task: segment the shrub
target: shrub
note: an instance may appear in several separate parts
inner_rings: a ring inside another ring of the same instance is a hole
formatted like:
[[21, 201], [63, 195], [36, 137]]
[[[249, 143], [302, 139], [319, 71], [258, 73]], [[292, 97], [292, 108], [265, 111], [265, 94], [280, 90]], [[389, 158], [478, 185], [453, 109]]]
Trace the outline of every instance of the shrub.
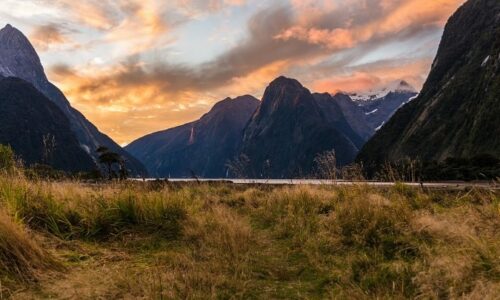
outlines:
[[13, 170], [15, 166], [15, 157], [14, 152], [10, 146], [0, 145], [0, 171], [5, 171], [9, 172]]

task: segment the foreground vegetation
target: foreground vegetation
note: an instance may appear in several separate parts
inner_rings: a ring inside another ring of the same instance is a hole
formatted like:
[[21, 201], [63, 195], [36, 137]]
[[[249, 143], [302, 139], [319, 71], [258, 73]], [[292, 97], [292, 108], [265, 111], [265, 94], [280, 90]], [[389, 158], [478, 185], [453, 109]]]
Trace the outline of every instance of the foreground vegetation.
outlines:
[[0, 268], [1, 296], [17, 298], [150, 298], [154, 299], [261, 298], [295, 299], [310, 298], [458, 298], [495, 299], [500, 293], [500, 195], [494, 191], [472, 189], [463, 191], [426, 191], [399, 185], [386, 190], [362, 185], [353, 187], [303, 186], [292, 187], [242, 186], [223, 184], [175, 184], [162, 182], [87, 184], [76, 182], [51, 182], [26, 178], [17, 171], [3, 172], [0, 181]]

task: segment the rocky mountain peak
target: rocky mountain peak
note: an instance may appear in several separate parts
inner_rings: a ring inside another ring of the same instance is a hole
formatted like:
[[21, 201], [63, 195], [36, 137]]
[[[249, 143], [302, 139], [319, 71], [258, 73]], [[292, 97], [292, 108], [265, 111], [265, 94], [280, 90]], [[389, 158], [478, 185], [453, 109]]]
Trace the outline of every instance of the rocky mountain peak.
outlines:
[[234, 98], [235, 99], [229, 97], [215, 104], [211, 110], [211, 112], [222, 111], [237, 109], [237, 108], [242, 106], [245, 107], [251, 106], [255, 107], [258, 105], [259, 101], [254, 97], [250, 95], [243, 95], [245, 96], [241, 96]]
[[395, 93], [402, 94], [413, 93], [415, 94], [419, 92], [410, 84], [404, 80], [396, 80], [384, 86], [366, 91], [359, 92], [355, 93], [343, 93], [348, 95], [351, 99], [357, 102], [361, 102], [377, 100], [387, 96], [391, 93]]
[[40, 90], [43, 85], [47, 83], [47, 79], [45, 75], [44, 70], [39, 57], [27, 37], [19, 30], [8, 23], [4, 28], [0, 30], [0, 74], [6, 77], [17, 77], [25, 80], [31, 83]]
[[311, 106], [315, 106], [314, 98], [308, 89], [304, 87], [301, 83], [296, 80], [282, 76], [280, 76], [270, 83], [264, 93], [261, 106], [259, 108], [257, 115], [261, 117], [270, 114], [279, 109], [290, 109], [300, 105]]
[[413, 93], [417, 93], [417, 90], [405, 80], [402, 80], [396, 85], [392, 91], [394, 92]]
[[304, 88], [300, 82], [294, 79], [285, 77], [286, 76], [281, 76], [273, 80], [269, 85], [269, 87], [287, 87]]
[[232, 118], [237, 120], [241, 119], [245, 119], [246, 122], [248, 118], [246, 115], [251, 114], [256, 110], [259, 105], [260, 101], [253, 97], [254, 96], [247, 95], [234, 98], [227, 98], [215, 104], [210, 111], [203, 116], [200, 120], [200, 122], [213, 122], [212, 118]]

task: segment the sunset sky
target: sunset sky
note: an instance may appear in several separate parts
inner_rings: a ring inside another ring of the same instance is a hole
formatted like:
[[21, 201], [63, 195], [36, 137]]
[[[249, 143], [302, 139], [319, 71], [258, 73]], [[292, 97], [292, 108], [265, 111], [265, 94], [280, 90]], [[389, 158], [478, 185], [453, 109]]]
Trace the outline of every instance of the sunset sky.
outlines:
[[224, 98], [250, 94], [260, 98], [266, 86], [271, 80], [280, 75], [296, 78], [313, 91], [322, 92], [346, 91], [350, 92], [374, 89], [395, 80], [405, 79], [419, 89], [428, 73], [447, 19], [465, 0], [169, 0], [1, 0], [0, 5], [0, 21], [11, 24], [25, 33], [32, 42], [40, 55], [49, 79], [62, 89], [72, 104], [100, 129], [121, 144], [125, 144], [145, 134], [182, 124], [200, 117], [216, 102]]

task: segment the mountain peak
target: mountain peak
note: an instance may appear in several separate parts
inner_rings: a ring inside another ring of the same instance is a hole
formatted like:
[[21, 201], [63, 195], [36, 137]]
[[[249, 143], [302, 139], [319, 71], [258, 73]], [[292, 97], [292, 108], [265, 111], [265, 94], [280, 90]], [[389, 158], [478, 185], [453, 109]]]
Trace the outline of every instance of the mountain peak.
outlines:
[[304, 88], [300, 82], [295, 79], [286, 77], [284, 76], [280, 76], [271, 82], [269, 86], [271, 87], [276, 86], [287, 86], [299, 88]]
[[262, 100], [262, 104], [259, 108], [258, 114], [262, 116], [272, 112], [279, 108], [288, 107], [294, 107], [300, 104], [308, 103], [314, 106], [314, 100], [309, 90], [302, 85], [299, 81], [282, 76], [280, 76], [271, 82], [265, 91]]
[[399, 93], [397, 94], [406, 93], [418, 93], [418, 91], [411, 85], [406, 81], [404, 80], [396, 80], [384, 86], [378, 88], [372, 89], [368, 91], [356, 93], [352, 93], [346, 94], [351, 97], [352, 100], [357, 101], [362, 101], [360, 102], [375, 100], [382, 98], [386, 96], [391, 93]]
[[415, 93], [417, 92], [415, 88], [406, 81], [405, 80], [401, 80], [395, 87], [392, 91], [395, 92], [408, 92]]
[[47, 80], [42, 64], [38, 55], [28, 39], [21, 31], [9, 24], [7, 24], [4, 28], [0, 30], [0, 75], [8, 77], [17, 77], [25, 80], [31, 83], [40, 90], [42, 85], [46, 84]]
[[8, 42], [12, 43], [13, 42], [20, 42], [29, 44], [31, 46], [30, 42], [29, 41], [21, 31], [15, 27], [9, 24], [8, 23], [5, 27], [0, 30], [0, 39], [3, 43]]
[[15, 33], [15, 34], [24, 36], [20, 30], [10, 24], [6, 24], [1, 30], [0, 28], [0, 34], [3, 33], [11, 33], [9, 34]]
[[259, 100], [258, 100], [254, 97], [250, 95], [244, 95], [234, 98], [234, 99], [229, 97], [222, 100], [215, 104], [210, 111], [212, 113], [220, 111], [231, 111], [236, 110], [242, 107], [245, 107], [252, 106], [256, 109], [259, 103]]

